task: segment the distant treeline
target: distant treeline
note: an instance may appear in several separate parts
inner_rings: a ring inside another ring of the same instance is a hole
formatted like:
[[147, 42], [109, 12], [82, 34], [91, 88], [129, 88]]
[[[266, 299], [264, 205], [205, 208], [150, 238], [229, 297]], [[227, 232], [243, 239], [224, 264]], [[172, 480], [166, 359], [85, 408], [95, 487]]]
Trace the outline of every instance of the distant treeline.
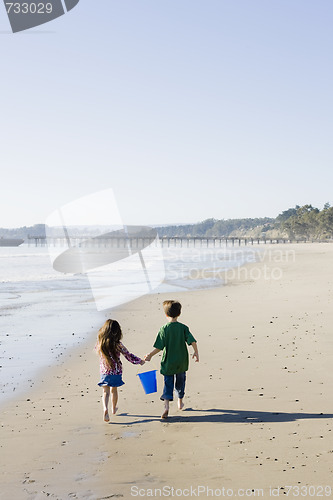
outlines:
[[218, 220], [211, 218], [195, 224], [180, 225], [161, 227], [157, 228], [159, 236], [173, 237], [177, 236], [182, 237], [196, 236], [200, 237], [216, 237], [229, 236], [234, 234], [244, 234], [244, 233], [259, 227], [261, 228], [274, 223], [276, 219], [268, 218], [259, 218], [253, 219], [249, 218], [245, 219], [238, 219]]
[[186, 237], [200, 236], [203, 237], [238, 237], [236, 236], [259, 238], [259, 237], [274, 238], [304, 239], [323, 240], [333, 238], [333, 209], [328, 202], [321, 211], [311, 205], [297, 206], [284, 211], [275, 218], [255, 218], [219, 220], [213, 219], [208, 219], [195, 224], [166, 226], [157, 228], [160, 236], [173, 237], [179, 236]]
[[[36, 225], [27, 227], [27, 226], [12, 229], [0, 228], [0, 237], [9, 238], [21, 238], [27, 240], [28, 236], [33, 237], [46, 237], [46, 228], [50, 229], [44, 224], [36, 224]], [[70, 232], [71, 236], [87, 236], [91, 235], [95, 236], [107, 232], [105, 229], [105, 226], [70, 226]], [[59, 235], [59, 232], [63, 236], [63, 230], [57, 231], [56, 229], [54, 233]], [[52, 234], [52, 230], [50, 230], [50, 234]]]
[[28, 235], [33, 236], [45, 236], [45, 225], [43, 224], [35, 224], [37, 225], [27, 227], [27, 226], [22, 227], [18, 228], [9, 229], [5, 228], [0, 228], [0, 237], [9, 238], [14, 238], [27, 239]]
[[[160, 237], [222, 237], [277, 238], [324, 240], [333, 239], [333, 208], [327, 202], [322, 210], [309, 205], [301, 206], [297, 205], [284, 211], [275, 218], [253, 218], [219, 220], [211, 218], [195, 224], [189, 224], [162, 226], [157, 228]], [[33, 226], [10, 229], [0, 229], [0, 237], [11, 238], [21, 238], [26, 239], [30, 236], [45, 236], [45, 224], [37, 224]], [[88, 234], [90, 229], [82, 227], [78, 233]], [[102, 226], [99, 233], [103, 233]]]
[[297, 206], [295, 208], [289, 209], [281, 213], [276, 219], [276, 223], [280, 228], [280, 230], [284, 232], [292, 239], [300, 238], [313, 239], [333, 239], [333, 207], [331, 207], [329, 203], [326, 203], [321, 211], [311, 205]]

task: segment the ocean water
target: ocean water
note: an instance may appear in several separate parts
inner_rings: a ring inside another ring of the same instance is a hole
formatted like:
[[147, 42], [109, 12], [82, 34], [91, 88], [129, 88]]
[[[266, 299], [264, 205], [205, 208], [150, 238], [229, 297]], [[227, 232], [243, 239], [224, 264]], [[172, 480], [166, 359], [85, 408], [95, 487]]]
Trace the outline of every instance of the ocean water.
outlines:
[[[223, 285], [226, 271], [255, 260], [259, 248], [243, 247], [188, 247], [172, 246], [154, 251], [146, 256], [147, 269], [138, 271], [134, 261], [126, 264], [119, 263], [117, 269], [111, 268], [108, 272], [107, 278], [108, 288], [104, 290], [104, 302], [100, 302], [101, 288], [95, 289], [100, 283], [86, 274], [64, 274], [54, 271], [47, 247], [24, 246], [12, 248], [0, 247], [0, 404], [22, 391], [27, 391], [42, 374], [45, 369], [60, 360], [67, 349], [84, 341], [103, 324], [107, 312], [120, 303], [124, 303], [145, 293], [186, 291]], [[149, 274], [149, 288], [142, 288], [142, 277], [144, 273]], [[103, 303], [107, 306], [106, 311], [97, 306]], [[112, 301], [112, 295], [117, 296], [118, 303]]]

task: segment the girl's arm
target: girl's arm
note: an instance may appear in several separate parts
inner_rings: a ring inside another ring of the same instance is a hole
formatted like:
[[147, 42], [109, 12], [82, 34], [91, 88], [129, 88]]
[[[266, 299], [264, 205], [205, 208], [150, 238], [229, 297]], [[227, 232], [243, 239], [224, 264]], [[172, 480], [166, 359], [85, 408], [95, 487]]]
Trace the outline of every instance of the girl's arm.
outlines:
[[142, 365], [146, 362], [128, 351], [126, 347], [122, 344], [120, 344], [120, 351], [124, 356], [127, 360], [133, 364], [140, 364]]
[[197, 344], [196, 342], [192, 342], [191, 344], [194, 350], [194, 352], [192, 356], [193, 359], [196, 358], [195, 362], [199, 362], [199, 356], [198, 351]]
[[156, 348], [148, 354], [144, 356], [144, 360], [146, 361], [150, 361], [153, 356], [157, 354], [157, 353], [161, 351], [161, 349], [158, 349]]

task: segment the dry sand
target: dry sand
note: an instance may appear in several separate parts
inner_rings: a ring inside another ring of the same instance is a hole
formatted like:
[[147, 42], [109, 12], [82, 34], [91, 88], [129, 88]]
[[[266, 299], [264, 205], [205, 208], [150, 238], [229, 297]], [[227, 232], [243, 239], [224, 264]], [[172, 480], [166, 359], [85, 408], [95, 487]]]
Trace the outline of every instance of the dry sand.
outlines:
[[[299, 486], [302, 498], [329, 497], [325, 486], [333, 486], [333, 405], [332, 401], [333, 317], [333, 245], [325, 244], [266, 246], [265, 261], [247, 266], [224, 287], [176, 295], [183, 305], [182, 321], [187, 324], [198, 341], [200, 363], [192, 362], [188, 373], [185, 411], [179, 412], [174, 401], [171, 405], [171, 417], [165, 421], [160, 420], [162, 404], [159, 400], [163, 378], [158, 374], [158, 394], [145, 395], [137, 377], [138, 368], [124, 361], [124, 385], [120, 391], [119, 412], [107, 425], [102, 419], [101, 390], [97, 385], [99, 374], [98, 360], [93, 351], [95, 339], [69, 354], [61, 365], [48, 370], [39, 386], [1, 409], [1, 499], [61, 499], [152, 498], [196, 496], [212, 498], [212, 490], [221, 497], [241, 495], [238, 489], [253, 490], [252, 496], [263, 498], [286, 495], [288, 486], [293, 486], [288, 497], [295, 498]], [[161, 302], [167, 297], [163, 294], [143, 297], [113, 312], [123, 327], [125, 345], [134, 353], [142, 356], [151, 349], [157, 331], [164, 322]], [[160, 360], [157, 356], [140, 370], [158, 368]]]

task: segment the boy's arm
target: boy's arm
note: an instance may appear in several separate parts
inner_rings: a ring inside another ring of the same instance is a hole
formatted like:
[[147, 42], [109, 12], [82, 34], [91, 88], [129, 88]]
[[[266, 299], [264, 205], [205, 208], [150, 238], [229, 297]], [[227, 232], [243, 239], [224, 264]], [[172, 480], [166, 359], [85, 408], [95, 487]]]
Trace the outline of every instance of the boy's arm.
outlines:
[[157, 354], [157, 353], [161, 351], [161, 349], [156, 348], [148, 354], [144, 356], [144, 360], [146, 361], [150, 361], [153, 356]]
[[197, 345], [197, 342], [192, 342], [191, 344], [192, 348], [193, 346], [194, 352], [192, 356], [193, 359], [196, 358], [195, 362], [199, 362], [199, 357]]

